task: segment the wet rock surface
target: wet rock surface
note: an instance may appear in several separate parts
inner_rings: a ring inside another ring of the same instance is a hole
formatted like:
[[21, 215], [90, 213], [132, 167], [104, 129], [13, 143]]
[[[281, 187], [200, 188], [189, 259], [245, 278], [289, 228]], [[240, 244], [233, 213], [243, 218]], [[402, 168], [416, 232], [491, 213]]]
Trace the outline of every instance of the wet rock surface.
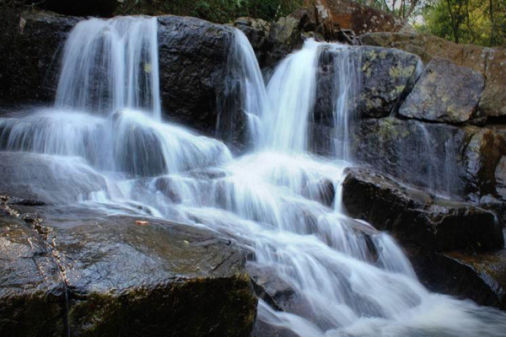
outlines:
[[475, 117], [484, 84], [483, 76], [479, 73], [469, 68], [458, 66], [450, 61], [443, 59], [433, 59], [427, 66], [414, 87], [402, 105], [399, 110], [399, 114], [405, 117], [421, 119], [431, 121], [451, 123], [461, 123], [466, 122]]
[[106, 189], [107, 183], [104, 177], [88, 166], [84, 160], [76, 157], [64, 157], [33, 153], [21, 152], [0, 152], [0, 174], [2, 178], [0, 182], [0, 194], [6, 194], [26, 200], [37, 200], [44, 203], [66, 203], [75, 202], [95, 192]]
[[109, 216], [96, 210], [82, 209], [74, 213], [62, 207], [20, 206], [21, 212], [16, 212], [4, 198], [0, 223], [1, 290], [0, 295], [0, 331], [3, 336], [61, 336], [68, 331], [75, 336], [183, 336], [249, 336], [256, 313], [256, 298], [244, 270], [244, 254], [233, 243], [205, 230], [165, 221], [134, 216]]
[[445, 253], [439, 253], [434, 255], [417, 253], [415, 249], [408, 249], [407, 253], [410, 257], [419, 276], [421, 281], [432, 291], [449, 294], [464, 299], [470, 299], [482, 305], [493, 306], [505, 310], [506, 308], [506, 250], [504, 249], [494, 252], [475, 254], [471, 254], [457, 251]]
[[[228, 56], [233, 37], [232, 27], [215, 24], [195, 18], [170, 16], [160, 16], [158, 31], [160, 90], [163, 111], [168, 119], [185, 124], [206, 134], [221, 137], [233, 145], [238, 145], [244, 142], [245, 134], [245, 117], [241, 110], [240, 89], [233, 86], [236, 79], [227, 72]], [[21, 13], [14, 10], [9, 10], [2, 14], [4, 28], [0, 39], [1, 51], [5, 66], [0, 66], [0, 102], [11, 104], [22, 102], [47, 103], [52, 102], [56, 93], [58, 71], [65, 41], [71, 29], [83, 18], [58, 15], [50, 12], [33, 11]], [[230, 83], [226, 83], [227, 75]]]
[[51, 102], [55, 97], [60, 58], [64, 43], [69, 32], [80, 19], [75, 17], [57, 15], [52, 13], [35, 11], [22, 13], [13, 9], [2, 9], [0, 16], [0, 55], [2, 59], [2, 66], [0, 66], [0, 101], [7, 103], [26, 102]]
[[370, 165], [381, 171], [389, 174], [404, 182], [462, 198], [467, 193], [467, 183], [462, 156], [463, 149], [469, 136], [466, 130], [445, 124], [430, 124], [412, 120], [405, 120], [389, 117], [388, 118], [359, 120], [355, 123], [351, 137], [351, 152], [358, 163]]
[[481, 305], [494, 306], [502, 309], [506, 309], [506, 255], [504, 247], [504, 235], [502, 226], [497, 223], [494, 214], [471, 204], [439, 199], [411, 187], [399, 184], [389, 177], [379, 174], [373, 170], [364, 168], [350, 168], [343, 184], [343, 203], [349, 215], [371, 222], [376, 228], [389, 231], [400, 243], [411, 261], [420, 281], [432, 291], [448, 294], [461, 298], [471, 299]]
[[469, 126], [459, 127], [441, 123], [428, 123], [412, 120], [404, 120], [392, 117], [360, 120], [354, 123], [351, 141], [351, 148], [357, 162], [370, 165], [405, 182], [459, 199], [478, 201], [485, 196], [491, 196], [500, 200], [504, 200], [504, 192], [501, 187], [502, 170], [499, 164], [506, 151], [504, 133], [493, 128]]
[[206, 134], [216, 135], [233, 144], [238, 144], [244, 142], [246, 117], [241, 111], [241, 101], [234, 74], [227, 78], [227, 64], [230, 47], [233, 37], [232, 27], [219, 25], [195, 18], [170, 16], [163, 16], [158, 18], [159, 24], [158, 33], [159, 45], [160, 89], [163, 108], [169, 119], [188, 125]]
[[249, 18], [250, 17], [239, 18], [234, 21], [234, 26], [245, 34], [250, 42], [255, 52], [260, 66], [267, 75], [271, 74], [276, 65], [288, 54], [302, 46], [304, 38], [303, 39], [305, 17], [287, 16], [280, 19], [274, 22], [267, 22], [261, 19]]
[[352, 47], [351, 50], [345, 49], [328, 49], [322, 52], [319, 61], [319, 70], [317, 79], [316, 100], [314, 111], [314, 122], [332, 127], [334, 122], [333, 112], [335, 108], [331, 93], [336, 92], [335, 75], [342, 71], [339, 61], [345, 58], [344, 63], [348, 62], [356, 72], [358, 79], [355, 92], [350, 93], [354, 98], [351, 103], [355, 106], [354, 115], [362, 118], [375, 117], [375, 118], [388, 116], [397, 109], [402, 100], [412, 88], [416, 78], [419, 59], [416, 55], [389, 48], [363, 47]]
[[343, 184], [343, 203], [350, 216], [368, 221], [378, 229], [390, 231], [402, 244], [419, 246], [428, 251], [446, 251], [458, 249], [483, 250], [501, 249], [504, 244], [501, 225], [496, 221], [495, 215], [491, 212], [470, 204], [435, 198], [425, 192], [396, 183], [393, 179], [364, 168], [348, 169], [347, 176]]

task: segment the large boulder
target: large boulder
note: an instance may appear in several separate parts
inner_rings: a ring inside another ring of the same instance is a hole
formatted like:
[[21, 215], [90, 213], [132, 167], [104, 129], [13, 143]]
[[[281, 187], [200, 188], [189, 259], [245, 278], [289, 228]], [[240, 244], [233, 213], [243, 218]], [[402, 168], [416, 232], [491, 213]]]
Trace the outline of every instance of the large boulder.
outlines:
[[481, 305], [494, 306], [506, 311], [506, 248], [496, 252], [476, 253], [455, 252], [439, 253], [433, 255], [421, 254], [412, 249], [407, 251], [416, 272], [421, 282], [432, 291], [448, 294], [465, 299], [470, 299]]
[[[126, 216], [107, 216], [97, 211], [38, 207], [24, 207], [21, 214], [12, 212], [12, 207], [4, 203], [2, 210], [13, 215], [3, 215], [0, 219], [0, 271], [0, 335], [5, 336], [58, 336], [70, 334], [76, 336], [249, 336], [255, 317], [257, 300], [244, 269], [245, 258], [242, 251], [228, 240], [217, 237], [215, 233], [165, 221]], [[32, 215], [34, 213], [42, 214], [44, 220]]]
[[370, 165], [405, 182], [460, 199], [469, 199], [477, 202], [486, 195], [506, 201], [500, 178], [504, 173], [499, 164], [502, 156], [506, 155], [505, 136], [503, 132], [490, 128], [470, 126], [460, 127], [439, 123], [426, 123], [414, 120], [403, 120], [392, 117], [387, 118], [359, 120], [353, 126], [350, 142], [351, 150], [357, 162]]
[[506, 49], [501, 47], [495, 48], [489, 48], [472, 45], [461, 44], [457, 44], [447, 40], [427, 34], [382, 32], [366, 33], [360, 37], [362, 44], [396, 48], [401, 49], [419, 55], [426, 64], [434, 58], [446, 58], [458, 65], [468, 67], [481, 73], [485, 79], [485, 86], [479, 104], [479, 109], [483, 115], [493, 118], [497, 117], [506, 116], [506, 92], [504, 88], [506, 85], [506, 68], [503, 66], [506, 61]]
[[[386, 117], [396, 110], [401, 101], [411, 89], [416, 79], [419, 59], [416, 55], [389, 48], [363, 47], [354, 46], [345, 48], [327, 48], [320, 54], [313, 121], [320, 126], [333, 127], [336, 120], [334, 111], [337, 104], [336, 99], [339, 95], [339, 85], [349, 86], [349, 109], [356, 114], [350, 118]], [[345, 73], [347, 77], [344, 84], [336, 80], [341, 73]]]
[[500, 249], [505, 245], [501, 226], [492, 212], [486, 210], [467, 203], [458, 202], [435, 198], [423, 191], [400, 184], [387, 176], [372, 170], [361, 168], [347, 169], [347, 175], [343, 183], [342, 198], [345, 209], [353, 217], [368, 221], [378, 229], [390, 231], [403, 245], [413, 245], [430, 252], [437, 251], [449, 251], [457, 249], [480, 250], [487, 250]]
[[80, 19], [75, 17], [68, 17], [45, 12], [31, 11], [20, 13], [13, 9], [4, 9], [0, 14], [0, 54], [2, 61], [0, 68], [0, 101], [5, 103], [52, 102], [55, 96], [60, 62], [60, 55], [69, 32]]
[[[237, 85], [239, 74], [230, 73], [228, 65], [229, 50], [233, 42], [234, 35], [232, 27], [214, 24], [195, 18], [170, 16], [159, 16], [158, 39], [160, 79], [160, 90], [163, 110], [168, 118], [187, 125], [207, 134], [216, 135], [239, 147], [246, 137], [246, 119], [241, 110], [241, 88]], [[75, 24], [84, 18], [62, 16], [38, 11], [30, 11], [19, 14], [14, 9], [1, 14], [4, 19], [0, 40], [0, 54], [3, 58], [3, 64], [0, 68], [0, 102], [12, 104], [22, 102], [51, 103], [55, 96], [61, 59], [61, 52], [69, 32]]]
[[381, 171], [389, 174], [404, 182], [449, 195], [463, 197], [468, 191], [465, 176], [465, 166], [462, 153], [469, 135], [466, 129], [443, 124], [425, 123], [413, 120], [403, 120], [392, 117], [387, 118], [359, 120], [353, 127], [350, 141], [351, 152], [358, 163], [371, 165]]
[[468, 121], [474, 117], [477, 110], [479, 101], [484, 84], [483, 76], [479, 73], [469, 68], [458, 66], [446, 59], [433, 59], [427, 66], [415, 86], [399, 109], [399, 114], [408, 118], [414, 118], [437, 122], [456, 123], [463, 123]]
[[246, 118], [241, 109], [241, 89], [238, 85], [239, 74], [231, 74], [228, 68], [228, 58], [234, 37], [232, 28], [189, 17], [163, 16], [158, 18], [159, 24], [158, 32], [160, 77], [160, 88], [163, 110], [171, 120], [188, 125], [204, 133], [218, 136], [233, 144], [241, 144], [246, 136]]

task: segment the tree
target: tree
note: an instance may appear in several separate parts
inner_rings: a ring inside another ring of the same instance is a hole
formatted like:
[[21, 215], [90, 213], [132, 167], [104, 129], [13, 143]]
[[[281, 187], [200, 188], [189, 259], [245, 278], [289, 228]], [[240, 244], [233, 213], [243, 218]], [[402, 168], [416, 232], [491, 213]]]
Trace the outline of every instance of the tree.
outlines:
[[433, 0], [433, 2], [427, 4], [423, 10], [424, 24], [418, 27], [420, 30], [431, 33], [438, 36], [452, 40], [458, 43], [472, 43], [490, 46], [504, 45], [506, 41], [506, 4], [504, 0]]

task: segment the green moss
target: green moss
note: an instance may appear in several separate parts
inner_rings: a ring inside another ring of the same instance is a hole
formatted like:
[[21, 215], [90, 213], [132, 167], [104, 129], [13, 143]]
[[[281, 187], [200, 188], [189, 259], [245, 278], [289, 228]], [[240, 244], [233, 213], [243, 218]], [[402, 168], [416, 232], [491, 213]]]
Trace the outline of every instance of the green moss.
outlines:
[[69, 317], [72, 331], [81, 336], [217, 336], [249, 336], [256, 317], [257, 300], [253, 293], [248, 275], [239, 274], [231, 277], [213, 278], [198, 278], [187, 280], [173, 280], [169, 283], [132, 289], [121, 293], [91, 294], [73, 302]]
[[400, 64], [390, 68], [389, 73], [390, 76], [394, 78], [406, 78], [410, 77], [413, 73], [415, 69], [413, 65], [405, 67], [404, 67]]

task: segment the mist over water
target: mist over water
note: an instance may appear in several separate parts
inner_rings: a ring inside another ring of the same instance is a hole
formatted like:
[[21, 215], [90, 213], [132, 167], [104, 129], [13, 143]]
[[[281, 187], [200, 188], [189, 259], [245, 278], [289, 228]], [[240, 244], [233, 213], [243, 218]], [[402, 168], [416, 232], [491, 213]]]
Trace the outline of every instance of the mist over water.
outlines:
[[[342, 212], [340, 194], [344, 168], [350, 165], [349, 122], [353, 117], [353, 99], [360, 87], [358, 79], [359, 63], [349, 51], [352, 47], [308, 41], [301, 50], [293, 53], [280, 63], [268, 84], [264, 84], [254, 53], [245, 36], [237, 30], [231, 48], [231, 61], [244, 79], [244, 110], [247, 114], [254, 146], [249, 153], [235, 158], [220, 140], [201, 136], [181, 126], [162, 122], [158, 84], [156, 19], [140, 18], [93, 19], [79, 23], [69, 37], [66, 47], [55, 107], [34, 112], [25, 117], [0, 119], [0, 147], [6, 151], [21, 151], [40, 154], [69, 168], [65, 174], [72, 175], [75, 160], [61, 160], [62, 157], [79, 158], [79, 167], [85, 166], [105, 182], [78, 196], [86, 206], [118, 210], [120, 206], [147, 216], [160, 217], [204, 227], [230, 237], [255, 254], [248, 266], [267, 271], [268, 276], [281, 281], [295, 293], [283, 313], [261, 299], [258, 308], [258, 321], [297, 336], [506, 336], [506, 315], [499, 311], [429, 292], [419, 283], [408, 260], [391, 237], [374, 229], [367, 223], [349, 218]], [[332, 94], [334, 129], [334, 158], [321, 158], [309, 153], [309, 129], [314, 105], [319, 57], [324, 50], [334, 50], [341, 56], [333, 65], [336, 78]], [[26, 180], [35, 185], [42, 183], [26, 172]]]

